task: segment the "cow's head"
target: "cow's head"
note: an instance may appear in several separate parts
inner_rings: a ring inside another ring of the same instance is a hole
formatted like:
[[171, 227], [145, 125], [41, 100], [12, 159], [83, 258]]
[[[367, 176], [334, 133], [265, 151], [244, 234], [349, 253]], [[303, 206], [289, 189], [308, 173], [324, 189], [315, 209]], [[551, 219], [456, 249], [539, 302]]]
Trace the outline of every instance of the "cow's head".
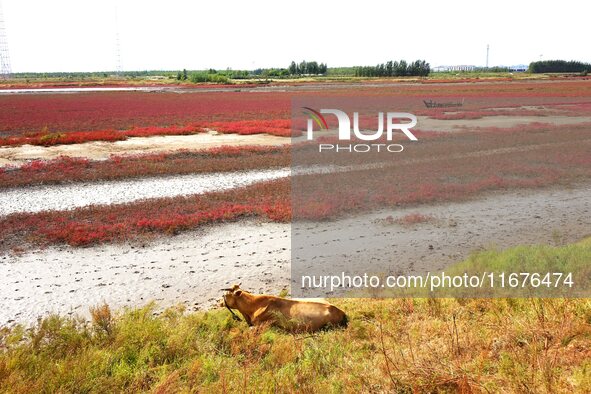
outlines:
[[243, 292], [240, 288], [240, 284], [236, 284], [230, 288], [221, 289], [226, 292], [223, 297], [223, 301], [225, 306], [229, 308], [233, 308], [236, 309], [237, 307], [237, 299], [241, 297]]
[[235, 320], [239, 321], [241, 320], [234, 312], [231, 308], [238, 309], [238, 304], [237, 299], [241, 297], [243, 292], [240, 289], [240, 284], [235, 284], [230, 288], [226, 288], [221, 290], [226, 292], [223, 297], [222, 304], [224, 306], [229, 310]]

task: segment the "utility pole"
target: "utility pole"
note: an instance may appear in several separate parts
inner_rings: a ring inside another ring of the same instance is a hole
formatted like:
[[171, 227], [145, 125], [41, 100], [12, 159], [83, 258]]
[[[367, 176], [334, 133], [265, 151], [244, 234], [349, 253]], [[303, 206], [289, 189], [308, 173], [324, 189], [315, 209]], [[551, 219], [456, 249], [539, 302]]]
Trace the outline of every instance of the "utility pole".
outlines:
[[6, 31], [5, 26], [1, 0], [0, 1], [0, 78], [5, 79], [10, 79], [12, 72], [9, 51]]
[[487, 44], [486, 61], [486, 69], [490, 68], [489, 67], [489, 44]]

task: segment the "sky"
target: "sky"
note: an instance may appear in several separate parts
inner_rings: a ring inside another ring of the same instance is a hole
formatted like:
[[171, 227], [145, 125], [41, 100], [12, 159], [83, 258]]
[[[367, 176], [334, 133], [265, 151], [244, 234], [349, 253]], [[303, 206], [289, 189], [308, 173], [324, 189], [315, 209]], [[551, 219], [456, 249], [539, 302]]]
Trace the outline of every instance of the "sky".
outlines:
[[591, 2], [564, 0], [549, 7], [534, 1], [503, 1], [485, 2], [457, 0], [330, 2], [302, 0], [291, 2], [261, 0], [243, 1], [206, 2], [174, 0], [159, 1], [145, 0], [1, 0], [13, 72], [100, 71], [117, 69], [116, 31], [119, 35], [121, 66], [123, 70], [227, 69], [250, 69], [270, 67], [287, 67], [291, 61], [312, 60], [327, 63], [330, 67], [378, 64], [390, 60], [426, 59], [432, 66], [465, 64], [484, 66], [486, 61], [486, 45], [490, 45], [489, 66], [523, 64], [542, 59], [561, 59], [591, 62], [591, 52], [586, 41]]

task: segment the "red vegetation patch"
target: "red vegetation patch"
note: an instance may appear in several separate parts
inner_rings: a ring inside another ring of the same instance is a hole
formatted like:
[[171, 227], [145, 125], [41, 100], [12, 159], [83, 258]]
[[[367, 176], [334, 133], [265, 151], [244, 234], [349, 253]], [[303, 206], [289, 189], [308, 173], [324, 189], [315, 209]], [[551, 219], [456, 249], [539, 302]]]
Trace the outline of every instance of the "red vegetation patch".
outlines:
[[288, 222], [291, 218], [291, 211], [288, 198], [289, 192], [289, 182], [284, 180], [261, 183], [244, 188], [218, 193], [211, 193], [197, 196], [151, 200], [129, 204], [84, 208], [66, 212], [45, 212], [34, 214], [16, 214], [0, 219], [0, 249], [9, 246], [24, 246], [19, 243], [31, 243], [39, 245], [58, 244], [64, 243], [77, 246], [116, 241], [130, 240], [153, 234], [173, 234], [208, 224], [235, 220], [247, 217], [259, 217], [273, 221]]
[[64, 133], [52, 132], [26, 133], [26, 135], [0, 138], [0, 146], [38, 145], [43, 146], [74, 144], [95, 141], [104, 141], [108, 142], [123, 141], [130, 137], [144, 137], [174, 135], [189, 135], [203, 132], [207, 129], [212, 129], [221, 133], [234, 133], [244, 135], [260, 134], [264, 133], [277, 136], [288, 137], [292, 136], [290, 120], [277, 119], [273, 120], [238, 121], [232, 122], [216, 122], [200, 125], [194, 124], [181, 127], [174, 126], [170, 127], [145, 127], [119, 131], [114, 130], [81, 131]]
[[[313, 220], [334, 218], [343, 212], [364, 211], [378, 208], [461, 200], [486, 191], [522, 188], [533, 188], [551, 185], [562, 185], [588, 180], [591, 175], [591, 161], [589, 153], [591, 146], [591, 137], [588, 126], [581, 125], [565, 130], [556, 131], [552, 127], [540, 128], [533, 131], [459, 133], [422, 140], [420, 144], [410, 146], [404, 153], [390, 161], [370, 160], [368, 155], [349, 154], [339, 154], [347, 165], [381, 163], [383, 167], [343, 173], [306, 175], [293, 178], [294, 218]], [[311, 155], [309, 159], [304, 156], [296, 158], [299, 163], [317, 164], [315, 156]]]
[[[371, 209], [447, 201], [460, 201], [484, 192], [518, 188], [533, 188], [554, 185], [568, 186], [589, 179], [591, 174], [590, 136], [586, 128], [559, 131], [498, 133], [459, 133], [426, 140], [412, 148], [412, 157], [397, 159], [386, 164], [385, 170], [359, 170], [349, 173], [340, 173], [305, 175], [258, 184], [243, 188], [198, 196], [150, 200], [120, 205], [84, 208], [71, 211], [11, 215], [0, 219], [0, 249], [8, 249], [15, 246], [59, 244], [84, 245], [98, 243], [131, 240], [157, 234], [173, 234], [207, 224], [236, 220], [246, 217], [257, 217], [267, 220], [286, 222], [292, 218], [291, 198], [295, 195], [293, 216], [304, 220], [333, 219], [344, 213], [364, 212]], [[353, 155], [346, 161], [352, 165], [365, 163], [361, 155]], [[218, 152], [224, 160], [232, 160], [236, 148], [228, 148], [229, 152]], [[404, 222], [421, 222], [423, 217], [414, 216], [405, 218]], [[42, 170], [43, 164], [31, 164], [31, 171]], [[91, 164], [83, 161], [73, 166], [83, 166]], [[246, 161], [257, 152], [245, 154]], [[286, 156], [278, 152], [278, 157], [284, 160]]]
[[[477, 119], [483, 116], [505, 115], [510, 116], [572, 114], [588, 114], [589, 102], [581, 100], [591, 97], [591, 81], [581, 80], [562, 82], [515, 82], [490, 84], [473, 84], [449, 83], [444, 86], [415, 84], [398, 86], [393, 90], [391, 85], [377, 86], [342, 86], [329, 84], [300, 91], [256, 91], [186, 92], [181, 94], [170, 92], [94, 92], [71, 94], [44, 94], [0, 95], [0, 145], [20, 145], [24, 144], [47, 145], [78, 143], [88, 141], [119, 141], [132, 136], [142, 136], [195, 133], [204, 128], [211, 128], [223, 133], [253, 134], [264, 133], [287, 137], [291, 135], [289, 124], [291, 100], [293, 96], [316, 96], [320, 93], [336, 97], [389, 97], [393, 108], [439, 119]], [[465, 105], [456, 113], [447, 113], [441, 109], [426, 109], [423, 102], [426, 98], [442, 102], [465, 100]], [[541, 106], [538, 111], [531, 106]]]
[[35, 185], [104, 180], [115, 180], [124, 178], [216, 172], [237, 171], [282, 167], [288, 167], [290, 163], [289, 146], [275, 147], [251, 146], [232, 147], [224, 146], [201, 151], [184, 151], [173, 153], [166, 153], [125, 156], [112, 156], [110, 160], [98, 161], [91, 161], [87, 159], [64, 157], [48, 161], [35, 160], [20, 167], [0, 167], [0, 188]]
[[0, 146], [14, 146], [28, 144], [33, 145], [50, 146], [54, 145], [75, 144], [93, 141], [103, 141], [112, 142], [125, 140], [130, 137], [147, 137], [159, 135], [188, 135], [203, 132], [203, 128], [196, 125], [188, 125], [190, 126], [178, 127], [175, 126], [166, 128], [156, 127], [146, 127], [120, 131], [112, 130], [83, 131], [62, 133], [54, 132], [49, 132], [29, 133], [25, 136], [17, 136], [0, 138]]
[[[66, 243], [80, 245], [136, 239], [157, 234], [175, 233], [212, 223], [255, 217], [288, 222], [292, 216], [290, 187], [305, 181], [307, 194], [300, 195], [292, 215], [298, 219], [331, 219], [347, 212], [361, 212], [377, 208], [465, 199], [486, 191], [574, 184], [591, 178], [591, 162], [589, 125], [555, 127], [540, 123], [505, 129], [490, 128], [459, 133], [417, 133], [421, 143], [405, 145], [405, 151], [385, 164], [386, 171], [358, 170], [351, 174], [328, 174], [306, 175], [255, 185], [245, 188], [198, 196], [143, 201], [129, 204], [78, 209], [74, 211], [11, 215], [0, 219], [0, 250], [16, 246]], [[353, 88], [320, 87], [317, 91], [279, 92], [249, 92], [147, 93], [133, 92], [0, 96], [0, 135], [22, 139], [20, 143], [36, 141], [41, 144], [74, 143], [90, 140], [117, 140], [134, 136], [191, 133], [210, 128], [226, 133], [250, 134], [263, 132], [289, 137], [289, 110], [292, 95], [332, 95], [342, 97], [388, 97], [396, 110], [437, 117], [443, 112], [424, 108], [423, 99], [450, 102], [466, 99], [459, 116], [472, 117], [504, 114], [523, 115], [530, 111], [521, 106], [541, 106], [552, 110], [530, 110], [536, 113], [588, 114], [591, 80], [563, 82], [514, 82], [487, 84], [408, 85], [371, 87], [360, 85]], [[222, 148], [205, 154], [190, 152], [132, 157], [116, 157], [104, 162], [62, 158], [48, 163], [34, 162], [20, 169], [0, 168], [0, 186], [10, 186], [197, 172], [229, 171], [284, 166], [291, 158], [287, 150]], [[348, 165], [365, 164], [364, 155], [351, 155]]]
[[187, 125], [201, 125], [219, 121], [287, 119], [289, 115], [290, 97], [286, 92], [276, 93], [271, 92], [259, 93], [225, 91], [226, 92], [189, 92], [180, 94], [168, 92], [149, 93], [143, 92], [100, 92], [69, 94], [46, 94], [0, 95], [0, 135], [15, 136], [30, 132], [36, 133], [42, 130], [61, 133], [98, 130], [124, 130], [139, 127], [154, 127], [167, 128], [175, 126], [180, 127]]
[[291, 97], [296, 96], [316, 96], [320, 93], [337, 97], [359, 97], [386, 96], [392, 99], [393, 108], [429, 116], [442, 111], [427, 111], [422, 100], [429, 99], [444, 102], [466, 99], [462, 110], [473, 111], [498, 107], [517, 107], [525, 105], [562, 105], [579, 104], [582, 98], [591, 97], [591, 80], [548, 82], [543, 81], [484, 84], [448, 83], [444, 85], [400, 84], [394, 90], [391, 85], [377, 86], [367, 86], [363, 84], [347, 87], [329, 84], [300, 91], [255, 91], [187, 92], [182, 94], [170, 92], [95, 92], [71, 94], [0, 95], [0, 135], [15, 136], [30, 132], [38, 132], [46, 127], [49, 132], [65, 133], [72, 131], [107, 130], [122, 130], [137, 127], [165, 127], [222, 122], [286, 119], [290, 117]]
[[291, 127], [291, 121], [288, 119], [275, 119], [273, 120], [251, 120], [219, 122], [214, 122], [206, 125], [207, 127], [222, 133], [235, 133], [243, 135], [247, 135], [265, 133], [278, 136], [288, 137], [292, 136]]
[[265, 133], [282, 137], [291, 137], [291, 121], [284, 119], [274, 119], [270, 120], [247, 120], [231, 122], [216, 122], [200, 125], [194, 124], [186, 126], [156, 127], [138, 127], [127, 130], [72, 131], [65, 133], [50, 132], [28, 133], [24, 136], [20, 136], [0, 138], [0, 146], [37, 145], [46, 146], [76, 144], [94, 141], [104, 141], [108, 142], [123, 141], [130, 137], [148, 137], [170, 135], [187, 135], [200, 133], [208, 129], [212, 129], [221, 133], [233, 133], [245, 135]]

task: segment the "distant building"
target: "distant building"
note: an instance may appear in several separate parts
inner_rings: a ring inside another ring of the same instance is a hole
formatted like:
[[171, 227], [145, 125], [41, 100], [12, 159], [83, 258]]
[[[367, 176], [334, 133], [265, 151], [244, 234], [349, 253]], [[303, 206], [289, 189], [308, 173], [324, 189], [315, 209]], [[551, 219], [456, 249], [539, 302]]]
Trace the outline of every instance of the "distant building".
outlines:
[[456, 72], [469, 71], [474, 71], [478, 68], [477, 67], [473, 65], [453, 65], [449, 66], [441, 66], [433, 67], [432, 71], [437, 72], [448, 72], [452, 71]]
[[507, 67], [512, 71], [515, 72], [523, 72], [527, 71], [528, 67], [528, 65], [520, 64], [519, 65], [515, 65]]
[[[434, 72], [461, 72], [480, 71], [484, 71], [487, 69], [484, 67], [479, 67], [472, 65], [445, 65], [443, 66], [437, 66], [430, 69]], [[503, 68], [513, 72], [524, 72], [528, 70], [528, 65], [518, 64], [519, 65], [507, 66], [499, 66], [491, 67], [491, 69]]]
[[432, 70], [434, 72], [443, 72], [448, 71], [447, 66], [435, 66], [437, 67], [433, 67]]
[[450, 71], [474, 71], [477, 67], [473, 65], [457, 65], [453, 66], [450, 66]]

